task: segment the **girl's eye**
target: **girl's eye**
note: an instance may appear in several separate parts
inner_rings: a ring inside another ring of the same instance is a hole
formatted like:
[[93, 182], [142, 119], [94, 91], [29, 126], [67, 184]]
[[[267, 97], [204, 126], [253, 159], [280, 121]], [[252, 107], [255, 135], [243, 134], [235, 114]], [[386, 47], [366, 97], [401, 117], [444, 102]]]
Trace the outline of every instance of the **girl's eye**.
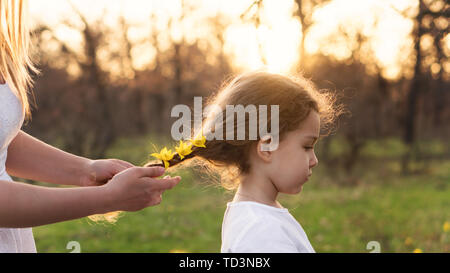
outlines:
[[315, 147], [309, 146], [305, 146], [305, 148], [304, 146], [305, 150], [310, 150], [314, 148]]

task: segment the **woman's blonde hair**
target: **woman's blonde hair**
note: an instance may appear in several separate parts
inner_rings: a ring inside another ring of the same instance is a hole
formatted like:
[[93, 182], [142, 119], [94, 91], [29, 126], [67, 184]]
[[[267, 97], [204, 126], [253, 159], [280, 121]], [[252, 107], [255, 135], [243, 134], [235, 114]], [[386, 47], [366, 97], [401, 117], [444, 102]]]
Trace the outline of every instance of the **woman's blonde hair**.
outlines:
[[[321, 116], [321, 125], [323, 134], [328, 132], [335, 119], [341, 112], [340, 107], [335, 102], [335, 96], [328, 92], [318, 90], [312, 82], [301, 76], [286, 76], [259, 71], [242, 74], [226, 81], [218, 91], [208, 99], [207, 104], [220, 106], [223, 118], [225, 114], [226, 105], [241, 105], [245, 107], [249, 105], [279, 105], [279, 141], [281, 142], [289, 131], [296, 130], [307, 117], [311, 111], [315, 111]], [[182, 158], [176, 154], [168, 163], [170, 169], [174, 170], [179, 166], [196, 166], [205, 167], [208, 173], [218, 172], [221, 176], [221, 185], [228, 189], [235, 189], [239, 183], [239, 176], [250, 171], [249, 152], [252, 148], [263, 136], [258, 135], [256, 140], [248, 140], [249, 128], [245, 125], [245, 140], [206, 140], [204, 148], [192, 147], [192, 153]], [[202, 131], [208, 132], [209, 121], [217, 122], [216, 115], [203, 120]], [[268, 107], [266, 124], [257, 124], [271, 130], [271, 115]], [[164, 166], [164, 164], [151, 161], [145, 166]], [[219, 118], [220, 128], [226, 128], [225, 120]], [[239, 125], [237, 119], [234, 119], [234, 132], [236, 132]], [[245, 115], [245, 124], [249, 124], [249, 116]]]
[[0, 74], [4, 81], [8, 82], [12, 90], [21, 101], [27, 118], [30, 118], [30, 106], [28, 98], [28, 92], [32, 85], [32, 79], [29, 72], [38, 73], [29, 55], [30, 45], [30, 35], [28, 27], [27, 0], [0, 0], [0, 44], [1, 48], [0, 53]]

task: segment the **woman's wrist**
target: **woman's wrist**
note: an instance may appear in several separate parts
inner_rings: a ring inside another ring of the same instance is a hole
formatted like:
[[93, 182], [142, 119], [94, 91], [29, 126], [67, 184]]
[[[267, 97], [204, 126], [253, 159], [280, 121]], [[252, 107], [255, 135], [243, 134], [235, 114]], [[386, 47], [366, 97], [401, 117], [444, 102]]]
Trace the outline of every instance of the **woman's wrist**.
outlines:
[[77, 172], [76, 177], [78, 177], [77, 184], [75, 185], [80, 186], [89, 186], [93, 185], [96, 179], [96, 175], [95, 171], [92, 166], [93, 160], [86, 158], [80, 157], [80, 162], [79, 166], [80, 166]]
[[106, 185], [102, 185], [103, 186], [77, 188], [84, 192], [85, 196], [85, 201], [88, 205], [88, 209], [89, 215], [85, 215], [87, 216], [95, 214], [104, 214], [115, 210], [115, 206], [116, 202], [114, 202], [114, 198], [111, 196], [110, 191]]
[[93, 196], [95, 204], [94, 203], [95, 212], [92, 214], [102, 214], [116, 210], [113, 207], [115, 203], [112, 196], [111, 195], [107, 186], [105, 185], [101, 185], [103, 186], [91, 187], [89, 188], [93, 190], [94, 195]]

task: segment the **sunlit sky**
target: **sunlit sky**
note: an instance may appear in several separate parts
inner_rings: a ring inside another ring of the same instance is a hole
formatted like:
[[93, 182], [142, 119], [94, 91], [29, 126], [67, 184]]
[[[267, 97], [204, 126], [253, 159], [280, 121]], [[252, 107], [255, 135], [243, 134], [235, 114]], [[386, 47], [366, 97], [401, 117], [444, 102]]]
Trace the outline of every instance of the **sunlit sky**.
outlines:
[[[221, 12], [230, 19], [225, 32], [225, 51], [233, 60], [233, 64], [242, 69], [257, 69], [265, 67], [269, 71], [282, 73], [291, 71], [299, 58], [299, 46], [301, 35], [301, 25], [298, 19], [292, 16], [296, 8], [293, 0], [265, 0], [261, 14], [261, 25], [257, 30], [252, 22], [244, 22], [238, 18], [251, 4], [254, 0], [186, 0], [188, 4], [196, 7], [193, 13], [187, 15], [182, 25], [174, 25], [171, 34], [172, 39], [181, 39], [182, 35], [187, 40], [210, 35], [210, 26], [201, 23], [201, 19]], [[413, 26], [412, 22], [398, 14], [392, 7], [401, 10], [414, 5], [416, 1], [410, 0], [333, 0], [328, 4], [316, 9], [312, 15], [314, 23], [307, 34], [305, 44], [307, 53], [321, 52], [339, 58], [347, 58], [351, 52], [346, 41], [333, 38], [333, 34], [341, 27], [345, 28], [348, 33], [359, 30], [371, 38], [367, 50], [375, 53], [377, 64], [384, 68], [384, 72], [387, 77], [397, 77], [400, 72], [400, 65], [407, 56], [404, 49], [410, 46], [408, 36]], [[180, 10], [180, 0], [71, 0], [73, 4], [92, 21], [101, 20], [112, 26], [118, 22], [118, 16], [123, 15], [131, 25], [128, 36], [133, 41], [137, 41], [142, 37], [149, 35], [150, 23], [150, 14], [157, 13], [159, 27], [164, 26], [169, 17], [179, 18]], [[65, 19], [75, 18], [73, 9], [67, 0], [29, 0], [29, 7], [33, 23], [44, 22], [52, 27], [59, 39], [69, 41], [75, 48], [82, 43], [80, 35], [58, 23]], [[154, 50], [142, 48], [133, 63], [138, 68], [152, 61]], [[267, 62], [264, 66], [262, 55]]]

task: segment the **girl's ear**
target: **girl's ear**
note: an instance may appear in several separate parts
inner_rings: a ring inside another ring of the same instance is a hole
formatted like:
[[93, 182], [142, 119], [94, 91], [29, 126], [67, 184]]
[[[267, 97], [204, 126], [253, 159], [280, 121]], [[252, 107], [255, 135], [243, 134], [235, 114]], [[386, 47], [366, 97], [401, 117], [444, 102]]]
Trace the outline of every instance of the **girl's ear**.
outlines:
[[273, 138], [269, 135], [267, 135], [263, 137], [257, 142], [256, 148], [256, 152], [259, 158], [261, 158], [264, 162], [269, 163], [270, 163], [272, 159], [273, 151], [265, 151], [262, 149], [262, 145], [267, 145], [271, 143], [272, 139]]

